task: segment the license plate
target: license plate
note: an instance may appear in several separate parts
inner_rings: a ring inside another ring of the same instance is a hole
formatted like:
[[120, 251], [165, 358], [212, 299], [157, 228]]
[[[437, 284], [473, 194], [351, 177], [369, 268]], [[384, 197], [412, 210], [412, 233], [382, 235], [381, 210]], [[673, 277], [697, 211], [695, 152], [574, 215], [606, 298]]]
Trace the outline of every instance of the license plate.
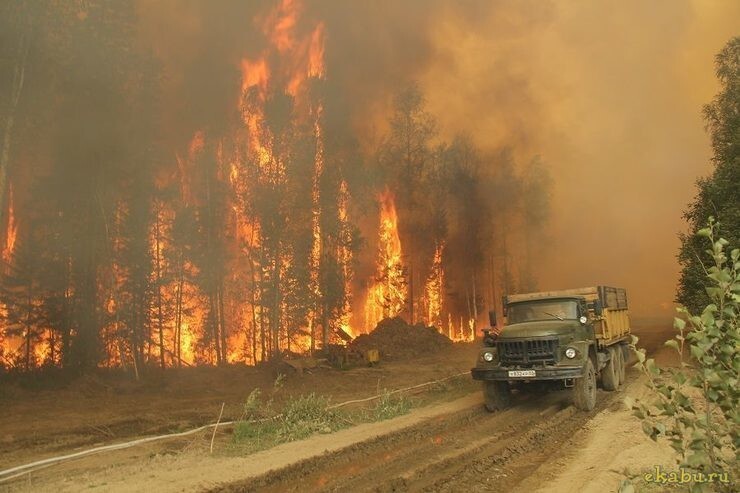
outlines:
[[512, 371], [508, 371], [508, 376], [511, 377], [535, 377], [535, 370], [510, 370]]

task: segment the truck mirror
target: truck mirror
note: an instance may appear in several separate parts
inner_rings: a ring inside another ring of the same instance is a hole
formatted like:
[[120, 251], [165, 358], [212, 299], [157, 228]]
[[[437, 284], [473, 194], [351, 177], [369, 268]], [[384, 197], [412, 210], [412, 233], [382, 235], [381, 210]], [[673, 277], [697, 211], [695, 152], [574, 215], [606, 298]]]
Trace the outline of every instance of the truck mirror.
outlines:
[[598, 299], [594, 301], [593, 306], [594, 314], [597, 316], [602, 316], [603, 312], [603, 307], [601, 302], [602, 301]]
[[484, 346], [493, 347], [496, 345], [496, 334], [491, 334], [490, 330], [484, 328], [483, 332], [484, 336], [483, 338], [483, 342]]
[[496, 327], [497, 325], [497, 319], [495, 310], [490, 310], [489, 313], [489, 318], [490, 326], [492, 327]]

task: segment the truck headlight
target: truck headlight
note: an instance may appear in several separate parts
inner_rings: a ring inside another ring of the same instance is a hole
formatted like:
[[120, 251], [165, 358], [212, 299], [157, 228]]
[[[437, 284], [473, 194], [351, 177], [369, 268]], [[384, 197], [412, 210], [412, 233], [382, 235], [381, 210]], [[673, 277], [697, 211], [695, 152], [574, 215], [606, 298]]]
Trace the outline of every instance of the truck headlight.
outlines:
[[571, 359], [575, 358], [577, 353], [576, 349], [570, 347], [565, 350], [565, 356], [570, 359]]
[[491, 362], [494, 358], [494, 354], [491, 352], [485, 352], [483, 355], [483, 359], [487, 362]]

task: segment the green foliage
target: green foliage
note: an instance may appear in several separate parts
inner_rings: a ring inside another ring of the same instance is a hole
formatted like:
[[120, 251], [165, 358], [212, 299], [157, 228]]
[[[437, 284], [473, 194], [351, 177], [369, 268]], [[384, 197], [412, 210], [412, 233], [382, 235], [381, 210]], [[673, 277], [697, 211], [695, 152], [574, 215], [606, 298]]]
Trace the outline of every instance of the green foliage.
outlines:
[[385, 420], [408, 413], [412, 406], [412, 402], [408, 397], [398, 393], [394, 394], [385, 389], [378, 400], [376, 400], [374, 406], [370, 408], [368, 416], [371, 421], [376, 421]]
[[[700, 230], [697, 235], [711, 246], [705, 251], [713, 260], [714, 264], [705, 269], [705, 290], [710, 302], [698, 316], [682, 306], [678, 310], [681, 316], [675, 319], [674, 325], [679, 333], [665, 344], [677, 351], [681, 359], [681, 368], [661, 368], [640, 349], [637, 353], [639, 365], [648, 378], [653, 398], [650, 402], [630, 402], [634, 413], [641, 421], [644, 432], [654, 440], [663, 436], [680, 455], [680, 465], [688, 470], [707, 474], [727, 472], [735, 479], [740, 473], [737, 462], [740, 445], [740, 411], [738, 407], [740, 388], [738, 377], [740, 370], [740, 333], [738, 329], [738, 315], [740, 311], [740, 249], [735, 248], [727, 255], [728, 241], [719, 236], [719, 224], [711, 216], [707, 227]], [[706, 491], [708, 484], [691, 484], [690, 491]], [[717, 483], [711, 487], [729, 490], [730, 486]]]
[[243, 407], [244, 412], [243, 415], [246, 419], [251, 420], [257, 419], [262, 413], [270, 408], [272, 401], [270, 401], [266, 406], [261, 399], [261, 392], [260, 388], [254, 388], [248, 396]]
[[265, 405], [261, 403], [259, 390], [255, 389], [248, 397], [244, 407], [246, 416], [252, 420], [239, 422], [235, 428], [233, 438], [234, 442], [251, 448], [303, 439], [315, 433], [330, 433], [345, 426], [348, 422], [339, 411], [330, 409], [328, 398], [313, 393], [291, 399], [286, 403], [282, 413], [271, 417], [255, 418], [269, 411], [273, 405], [271, 400]]
[[[330, 433], [357, 423], [386, 420], [409, 412], [413, 405], [412, 401], [407, 396], [385, 390], [369, 407], [355, 411], [347, 411], [330, 405], [330, 398], [312, 393], [302, 396], [292, 397], [286, 401], [281, 413], [275, 411], [273, 398], [264, 401], [260, 388], [255, 388], [244, 401], [242, 419], [234, 426], [233, 441], [239, 452], [251, 452], [279, 444], [302, 439], [317, 433]], [[273, 393], [281, 388], [284, 379], [278, 376], [273, 387]]]
[[704, 109], [704, 115], [712, 142], [714, 170], [710, 176], [702, 179], [697, 184], [697, 195], [683, 215], [689, 224], [690, 234], [681, 235], [681, 246], [678, 257], [682, 267], [677, 296], [677, 300], [693, 312], [698, 312], [711, 301], [703, 288], [704, 274], [702, 264], [711, 263], [712, 259], [702, 248], [701, 239], [696, 234], [702, 228], [707, 217], [714, 216], [723, 224], [723, 235], [731, 244], [736, 245], [740, 243], [740, 36], [729, 41], [716, 58], [716, 74], [723, 88]]

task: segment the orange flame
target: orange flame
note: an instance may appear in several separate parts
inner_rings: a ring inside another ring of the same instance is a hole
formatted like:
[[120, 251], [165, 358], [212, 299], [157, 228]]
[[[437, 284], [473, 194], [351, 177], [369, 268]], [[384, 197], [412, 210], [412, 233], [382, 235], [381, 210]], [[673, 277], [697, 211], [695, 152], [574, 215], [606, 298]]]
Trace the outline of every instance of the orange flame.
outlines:
[[394, 200], [392, 194], [386, 190], [380, 197], [381, 212], [380, 217], [379, 238], [376, 276], [374, 284], [368, 289], [365, 307], [365, 330], [372, 330], [382, 318], [397, 316], [404, 308], [407, 297], [407, 286], [402, 258], [402, 250], [400, 238], [398, 232], [398, 220]]
[[350, 324], [352, 317], [352, 282], [353, 278], [352, 263], [352, 252], [351, 248], [352, 234], [349, 226], [348, 207], [350, 197], [347, 182], [343, 179], [340, 183], [338, 201], [339, 219], [341, 227], [341, 239], [339, 247], [338, 258], [342, 271], [344, 282], [344, 305], [339, 323], [340, 328], [352, 336], [356, 336]]
[[[309, 261], [310, 280], [311, 290], [316, 300], [321, 299], [321, 289], [319, 281], [319, 275], [321, 258], [322, 244], [321, 226], [320, 181], [323, 170], [323, 145], [320, 122], [322, 108], [319, 104], [315, 116], [314, 129], [316, 140], [316, 150], [312, 189], [312, 222], [311, 226], [312, 230], [312, 244]], [[314, 307], [309, 315], [309, 330], [311, 335], [315, 337], [315, 321], [318, 317], [318, 307]]]
[[13, 189], [10, 185], [8, 195], [8, 203], [7, 224], [4, 247], [2, 251], [2, 257], [6, 265], [10, 263], [14, 251], [17, 238], [18, 228], [15, 216]]
[[444, 297], [444, 273], [442, 264], [443, 248], [443, 244], [437, 244], [436, 246], [431, 268], [424, 287], [422, 303], [425, 309], [424, 314], [426, 323], [439, 327], [443, 326], [441, 317]]
[[[257, 58], [241, 60], [242, 81], [241, 108], [242, 118], [247, 134], [248, 156], [257, 168], [257, 181], [275, 185], [284, 183], [286, 176], [286, 158], [275, 153], [275, 138], [265, 124], [264, 106], [271, 94], [282, 92], [293, 97], [297, 114], [311, 119], [316, 143], [316, 150], [310, 200], [312, 212], [311, 227], [312, 241], [309, 260], [310, 288], [316, 299], [320, 299], [319, 271], [322, 252], [321, 210], [319, 185], [324, 165], [321, 119], [323, 110], [321, 102], [312, 102], [308, 97], [309, 79], [324, 78], [324, 25], [318, 22], [308, 36], [299, 29], [298, 22], [303, 9], [301, 2], [294, 0], [283, 0], [262, 19], [256, 19], [268, 42], [264, 51]], [[249, 230], [251, 241], [245, 243], [248, 250], [260, 247], [260, 226], [253, 217], [249, 225], [240, 225], [239, 230]], [[289, 252], [282, 252], [280, 258], [276, 260], [281, 278], [293, 261]], [[296, 336], [290, 341], [285, 339], [291, 350], [297, 345], [302, 349], [309, 349], [311, 337]], [[319, 309], [314, 307], [308, 317], [308, 330], [312, 335], [319, 318]], [[231, 175], [233, 185], [238, 192], [238, 165]], [[234, 338], [238, 345], [244, 345], [245, 335]]]

